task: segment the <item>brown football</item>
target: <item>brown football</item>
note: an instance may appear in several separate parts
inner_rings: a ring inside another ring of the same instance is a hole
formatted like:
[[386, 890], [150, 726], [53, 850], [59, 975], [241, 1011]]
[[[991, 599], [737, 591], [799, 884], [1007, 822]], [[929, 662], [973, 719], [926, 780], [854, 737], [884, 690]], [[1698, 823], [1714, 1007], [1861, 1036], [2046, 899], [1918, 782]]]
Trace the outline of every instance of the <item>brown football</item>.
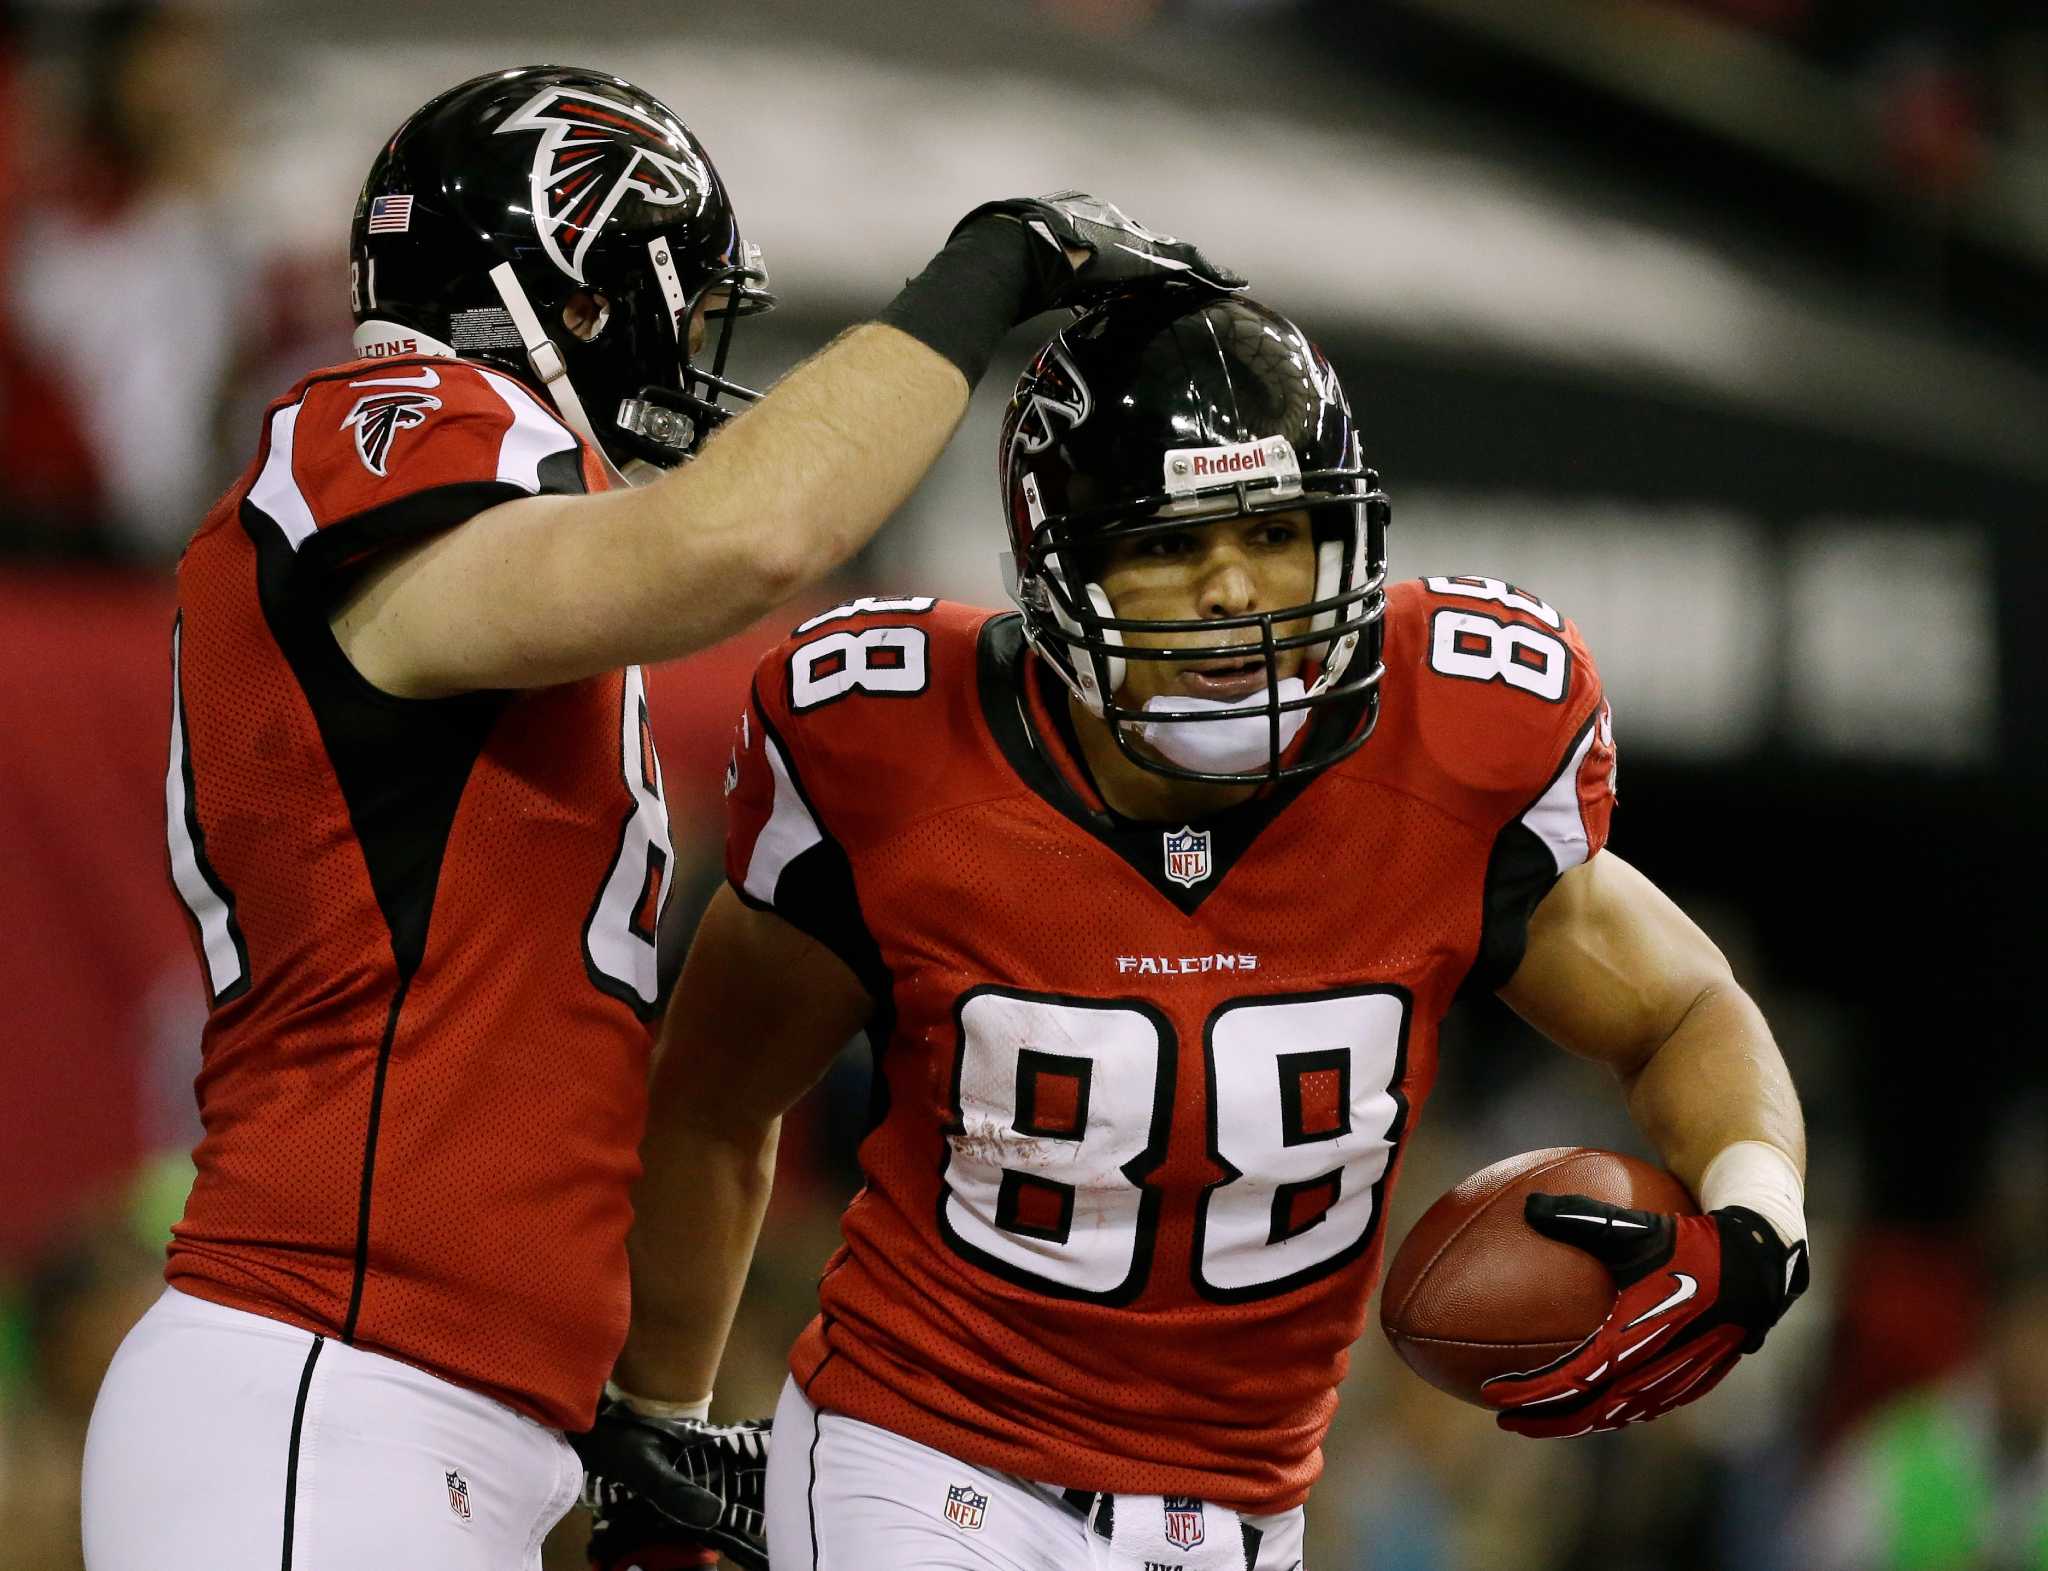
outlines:
[[1480, 1406], [1479, 1386], [1490, 1377], [1537, 1368], [1573, 1348], [1596, 1328], [1612, 1306], [1616, 1291], [1606, 1268], [1588, 1254], [1540, 1235], [1523, 1220], [1524, 1197], [1531, 1193], [1578, 1194], [1633, 1208], [1693, 1215], [1698, 1206], [1672, 1173], [1637, 1158], [1604, 1149], [1567, 1147], [1533, 1151], [1498, 1162], [1470, 1176], [1437, 1200], [1408, 1233], [1387, 1272], [1381, 1307], [1382, 1329], [1402, 1360], [1424, 1379], [1453, 1396]]

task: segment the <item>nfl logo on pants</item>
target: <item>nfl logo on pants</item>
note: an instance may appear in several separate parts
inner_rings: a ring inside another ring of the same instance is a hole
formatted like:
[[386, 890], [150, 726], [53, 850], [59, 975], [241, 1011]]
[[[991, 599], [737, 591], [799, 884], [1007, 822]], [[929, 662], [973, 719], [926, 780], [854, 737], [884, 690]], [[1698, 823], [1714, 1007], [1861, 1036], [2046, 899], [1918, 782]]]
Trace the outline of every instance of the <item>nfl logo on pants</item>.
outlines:
[[983, 1526], [988, 1496], [975, 1490], [971, 1485], [949, 1486], [944, 1509], [947, 1521], [964, 1531], [979, 1531]]
[[1164, 1497], [1164, 1531], [1166, 1540], [1177, 1548], [1185, 1550], [1201, 1544], [1205, 1538], [1203, 1505], [1200, 1500], [1190, 1497], [1170, 1497]]
[[445, 1471], [445, 1480], [449, 1507], [456, 1517], [467, 1522], [472, 1515], [468, 1484], [459, 1471]]

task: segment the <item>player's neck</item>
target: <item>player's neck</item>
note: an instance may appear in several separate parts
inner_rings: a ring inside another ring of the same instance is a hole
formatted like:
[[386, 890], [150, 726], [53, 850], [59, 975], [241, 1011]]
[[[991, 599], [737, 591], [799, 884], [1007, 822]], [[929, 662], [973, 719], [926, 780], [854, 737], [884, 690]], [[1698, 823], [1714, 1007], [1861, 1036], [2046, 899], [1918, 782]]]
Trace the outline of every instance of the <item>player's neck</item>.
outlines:
[[1129, 759], [1119, 747], [1107, 724], [1089, 713], [1070, 693], [1067, 697], [1074, 735], [1093, 783], [1110, 809], [1126, 818], [1191, 823], [1250, 799], [1260, 788], [1256, 785], [1227, 785], [1181, 780], [1148, 770]]

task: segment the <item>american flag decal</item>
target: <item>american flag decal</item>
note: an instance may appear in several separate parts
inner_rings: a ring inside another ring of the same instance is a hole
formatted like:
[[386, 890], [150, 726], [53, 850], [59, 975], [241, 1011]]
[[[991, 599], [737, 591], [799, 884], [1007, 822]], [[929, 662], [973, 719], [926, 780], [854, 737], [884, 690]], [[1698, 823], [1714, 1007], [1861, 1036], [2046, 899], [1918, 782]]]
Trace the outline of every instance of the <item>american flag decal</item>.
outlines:
[[379, 196], [372, 199], [368, 216], [367, 230], [369, 234], [388, 233], [401, 233], [409, 231], [413, 200], [412, 194]]

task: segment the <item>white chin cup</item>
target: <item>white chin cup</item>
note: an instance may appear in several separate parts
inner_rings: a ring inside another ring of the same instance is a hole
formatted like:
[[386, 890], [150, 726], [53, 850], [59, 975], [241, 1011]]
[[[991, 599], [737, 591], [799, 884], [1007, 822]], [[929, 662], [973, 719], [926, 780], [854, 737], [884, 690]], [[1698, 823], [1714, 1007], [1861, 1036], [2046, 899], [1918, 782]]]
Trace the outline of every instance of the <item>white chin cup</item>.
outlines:
[[[1162, 718], [1140, 722], [1133, 727], [1139, 738], [1173, 764], [1203, 773], [1246, 774], [1264, 771], [1271, 761], [1267, 688], [1235, 701], [1159, 695], [1146, 701], [1143, 713]], [[1304, 708], [1280, 714], [1279, 751], [1284, 753], [1298, 734], [1308, 715]], [[1288, 677], [1279, 682], [1276, 700], [1283, 705], [1304, 698], [1307, 688], [1299, 677]], [[1223, 711], [1245, 711], [1229, 720], [1178, 722], [1172, 716]]]

